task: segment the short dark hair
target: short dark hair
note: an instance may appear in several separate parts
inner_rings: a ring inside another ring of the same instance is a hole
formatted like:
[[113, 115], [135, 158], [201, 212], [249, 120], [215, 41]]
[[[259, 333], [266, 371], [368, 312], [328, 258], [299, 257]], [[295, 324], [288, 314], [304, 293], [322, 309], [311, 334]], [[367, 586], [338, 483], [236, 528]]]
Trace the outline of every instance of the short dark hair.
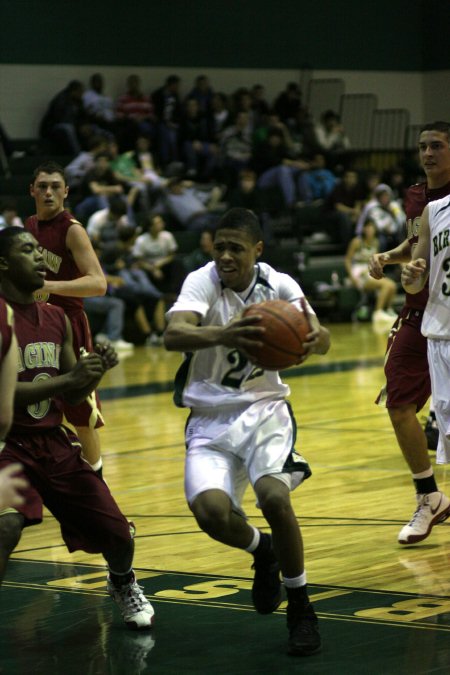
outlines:
[[446, 134], [449, 141], [450, 141], [450, 123], [443, 121], [436, 121], [431, 123], [426, 124], [420, 128], [420, 133], [427, 131], [437, 131]]
[[15, 239], [21, 234], [27, 232], [24, 228], [15, 226], [11, 226], [0, 230], [0, 257], [8, 258], [10, 250], [13, 244]]
[[225, 213], [220, 220], [216, 228], [216, 233], [221, 230], [226, 229], [244, 231], [251, 238], [252, 242], [256, 244], [263, 239], [263, 235], [259, 221], [255, 213], [251, 210], [239, 207], [235, 207]]
[[52, 160], [47, 160], [37, 166], [32, 175], [32, 183], [33, 185], [39, 173], [45, 173], [50, 174], [55, 173], [59, 173], [63, 179], [66, 186], [67, 184], [67, 178], [63, 167], [58, 163]]

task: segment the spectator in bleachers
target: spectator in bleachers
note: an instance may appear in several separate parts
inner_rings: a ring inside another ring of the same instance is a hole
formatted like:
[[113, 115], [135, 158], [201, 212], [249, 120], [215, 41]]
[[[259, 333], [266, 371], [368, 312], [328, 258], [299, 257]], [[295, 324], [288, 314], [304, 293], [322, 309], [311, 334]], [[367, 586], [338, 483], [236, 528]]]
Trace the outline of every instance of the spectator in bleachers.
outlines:
[[178, 150], [178, 131], [181, 118], [181, 109], [180, 92], [181, 80], [179, 76], [175, 75], [169, 75], [164, 84], [152, 93], [152, 98], [154, 105], [157, 122], [157, 144], [159, 159], [164, 169], [172, 162], [178, 161], [179, 157]]
[[234, 124], [225, 129], [222, 135], [220, 152], [221, 156], [222, 176], [225, 183], [232, 186], [236, 184], [238, 175], [241, 170], [249, 166], [252, 155], [252, 137], [249, 125], [249, 116], [247, 112], [238, 112], [235, 118]]
[[406, 191], [409, 186], [406, 182], [404, 169], [400, 166], [394, 166], [387, 170], [384, 176], [384, 180], [379, 182], [387, 183], [392, 190], [393, 198], [398, 201], [402, 204]]
[[94, 73], [90, 78], [89, 82], [90, 84], [89, 88], [84, 91], [83, 96], [83, 103], [86, 111], [90, 118], [99, 125], [111, 130], [114, 128], [115, 116], [114, 104], [112, 98], [103, 94], [104, 84], [103, 76], [99, 73]]
[[127, 87], [126, 92], [119, 96], [116, 103], [116, 113], [117, 119], [122, 128], [121, 138], [123, 146], [127, 149], [133, 148], [137, 135], [143, 134], [154, 136], [156, 122], [154, 105], [150, 96], [144, 94], [142, 90], [140, 76], [133, 74], [127, 78]]
[[373, 323], [388, 322], [390, 326], [397, 315], [393, 309], [392, 305], [396, 292], [396, 284], [391, 278], [384, 276], [380, 279], [375, 279], [369, 275], [368, 262], [372, 256], [380, 251], [379, 241], [377, 237], [377, 226], [369, 216], [363, 223], [361, 234], [350, 241], [345, 258], [345, 264], [348, 276], [355, 287], [362, 293], [375, 292], [376, 296], [376, 304], [372, 317]]
[[227, 96], [223, 93], [217, 92], [212, 96], [211, 109], [211, 123], [213, 135], [213, 138], [216, 143], [220, 143], [224, 130], [231, 125], [232, 119]]
[[340, 242], [346, 250], [350, 240], [354, 237], [356, 225], [361, 211], [361, 188], [358, 173], [351, 169], [347, 169], [344, 173], [342, 180], [339, 181], [328, 195], [324, 204], [324, 213], [328, 218], [327, 226], [331, 231], [334, 239]]
[[131, 351], [134, 349], [134, 344], [123, 339], [123, 335], [126, 305], [125, 301], [118, 297], [114, 297], [110, 278], [105, 274], [108, 285], [108, 289], [106, 295], [99, 297], [83, 298], [83, 307], [91, 326], [99, 326], [99, 330], [96, 333], [94, 341], [99, 343], [110, 342], [118, 352]]
[[80, 152], [64, 169], [71, 192], [71, 198], [74, 191], [79, 188], [83, 179], [88, 172], [94, 168], [95, 164], [95, 158], [98, 153], [107, 151], [108, 145], [107, 141], [104, 137], [96, 136], [92, 136], [87, 143], [87, 149]]
[[18, 214], [17, 206], [14, 201], [11, 200], [3, 201], [0, 207], [0, 229], [13, 226], [18, 227], [24, 227], [23, 221]]
[[299, 112], [302, 108], [302, 94], [300, 86], [296, 82], [291, 82], [286, 85], [286, 87], [276, 98], [273, 105], [273, 111], [280, 119], [283, 122], [291, 129], [295, 128]]
[[270, 128], [268, 134], [267, 140], [257, 144], [254, 150], [251, 163], [258, 176], [257, 183], [260, 189], [277, 187], [282, 191], [285, 208], [292, 208], [299, 202], [306, 203], [311, 201], [311, 192], [304, 172], [309, 169], [309, 163], [299, 159], [292, 159], [284, 140], [283, 133], [277, 128]]
[[321, 114], [320, 120], [315, 126], [315, 133], [316, 141], [319, 151], [325, 155], [328, 167], [333, 169], [337, 164], [346, 164], [346, 159], [350, 145], [350, 141], [346, 134], [339, 115], [332, 110], [328, 110]]
[[399, 201], [393, 199], [392, 189], [386, 184], [379, 184], [375, 189], [373, 199], [368, 202], [363, 208], [357, 222], [356, 230], [356, 234], [360, 236], [365, 222], [368, 218], [375, 224], [381, 252], [394, 248], [403, 240], [404, 236], [402, 230], [403, 226], [406, 221], [406, 216]]
[[95, 248], [107, 241], [116, 241], [119, 237], [120, 231], [126, 228], [134, 227], [127, 214], [127, 206], [122, 197], [113, 194], [108, 200], [108, 207], [95, 212], [88, 218], [86, 229], [89, 236]]
[[176, 177], [169, 180], [167, 186], [163, 192], [163, 196], [160, 201], [162, 205], [163, 210], [167, 211], [176, 221], [179, 226], [188, 230], [200, 230], [206, 227], [214, 228], [218, 221], [220, 216], [216, 211], [222, 197], [222, 189], [217, 185], [207, 190], [201, 190], [197, 188], [195, 184], [190, 181], [186, 181]]
[[214, 92], [211, 86], [208, 78], [204, 75], [199, 75], [196, 79], [193, 87], [186, 98], [186, 100], [193, 99], [197, 101], [200, 113], [207, 116], [211, 110], [212, 99], [214, 95]]
[[[135, 157], [134, 149], [120, 153], [118, 144], [114, 141], [109, 143], [108, 150], [111, 158], [110, 165], [116, 179], [124, 186], [127, 193], [127, 199], [129, 206], [136, 210], [149, 211], [151, 202], [150, 197], [153, 190], [153, 182], [146, 177], [144, 171], [139, 167]], [[138, 206], [135, 204], [138, 200]]]
[[87, 114], [83, 104], [83, 84], [77, 80], [73, 80], [52, 99], [40, 125], [40, 134], [42, 138], [49, 139], [55, 142], [60, 153], [78, 155], [82, 148], [82, 139], [92, 134]]
[[202, 181], [210, 181], [217, 165], [219, 148], [214, 139], [209, 117], [201, 112], [197, 99], [189, 97], [185, 102], [179, 130], [179, 141], [181, 152], [181, 157], [185, 164], [187, 177]]
[[251, 210], [260, 215], [263, 204], [260, 188], [257, 185], [257, 176], [255, 171], [251, 169], [243, 169], [239, 174], [238, 184], [226, 194], [226, 201], [229, 208], [237, 207], [244, 208]]
[[101, 152], [96, 155], [94, 166], [84, 177], [80, 185], [80, 190], [81, 200], [74, 209], [75, 214], [82, 222], [86, 222], [91, 215], [95, 212], [109, 207], [108, 199], [114, 195], [121, 195], [125, 201], [125, 191], [123, 185], [116, 178], [110, 166], [110, 157], [108, 153]]
[[270, 107], [265, 98], [265, 90], [262, 84], [255, 84], [251, 89], [251, 108], [253, 112], [254, 127], [255, 129], [262, 125], [268, 117], [270, 113]]
[[186, 274], [198, 269], [212, 260], [212, 254], [214, 246], [214, 234], [212, 230], [208, 229], [205, 229], [201, 232], [198, 247], [189, 253], [184, 255], [182, 259], [182, 263]]
[[310, 161], [309, 168], [305, 174], [309, 187], [311, 195], [311, 199], [316, 202], [325, 200], [325, 199], [333, 189], [337, 182], [337, 178], [333, 172], [326, 168], [326, 161], [324, 155], [320, 153], [316, 153]]
[[136, 142], [133, 154], [134, 161], [141, 171], [147, 183], [152, 191], [156, 191], [159, 190], [167, 185], [167, 179], [161, 175], [161, 171], [157, 165], [153, 154], [151, 150], [152, 146], [152, 140], [150, 137], [143, 135], [139, 135]]

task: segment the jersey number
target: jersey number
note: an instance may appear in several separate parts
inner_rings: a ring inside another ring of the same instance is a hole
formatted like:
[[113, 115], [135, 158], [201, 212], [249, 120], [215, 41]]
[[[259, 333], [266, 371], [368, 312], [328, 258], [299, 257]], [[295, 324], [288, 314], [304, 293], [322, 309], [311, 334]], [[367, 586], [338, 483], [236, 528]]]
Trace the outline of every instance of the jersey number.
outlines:
[[263, 369], [255, 366], [247, 377], [242, 371], [248, 366], [248, 359], [241, 354], [238, 350], [234, 350], [228, 353], [227, 358], [228, 362], [233, 366], [225, 373], [221, 383], [222, 385], [238, 389], [244, 380], [248, 381], [260, 376], [264, 373]]
[[[33, 403], [27, 406], [27, 410], [31, 417], [35, 419], [43, 419], [47, 414], [50, 408], [51, 399], [45, 399], [38, 402]], [[36, 376], [33, 380], [33, 382], [47, 379], [51, 377], [51, 375], [47, 373], [41, 373]]]
[[[450, 280], [450, 258], [448, 258], [444, 260], [443, 265], [443, 269], [446, 273], [446, 278]], [[442, 285], [442, 293], [446, 296], [450, 296], [450, 287], [448, 283], [444, 282]]]

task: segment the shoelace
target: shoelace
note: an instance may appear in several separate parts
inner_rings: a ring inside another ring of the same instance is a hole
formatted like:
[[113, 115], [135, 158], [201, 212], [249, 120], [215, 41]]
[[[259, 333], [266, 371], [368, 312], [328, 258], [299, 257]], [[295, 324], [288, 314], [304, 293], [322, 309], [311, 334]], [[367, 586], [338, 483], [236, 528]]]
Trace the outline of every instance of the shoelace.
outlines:
[[123, 601], [128, 607], [135, 608], [140, 610], [145, 606], [147, 602], [145, 597], [142, 592], [144, 588], [140, 586], [135, 582], [125, 589], [118, 591]]
[[430, 508], [429, 501], [426, 496], [421, 499], [418, 505], [409, 524], [412, 525], [419, 521], [426, 518], [425, 509]]

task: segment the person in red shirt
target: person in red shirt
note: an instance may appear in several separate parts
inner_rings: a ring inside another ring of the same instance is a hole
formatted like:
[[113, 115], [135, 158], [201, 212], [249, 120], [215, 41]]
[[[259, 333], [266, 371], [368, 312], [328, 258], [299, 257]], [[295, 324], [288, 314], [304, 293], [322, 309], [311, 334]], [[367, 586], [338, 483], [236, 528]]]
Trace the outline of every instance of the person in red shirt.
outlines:
[[[416, 488], [417, 508], [410, 522], [401, 529], [398, 538], [399, 544], [412, 544], [423, 540], [430, 534], [432, 527], [450, 516], [450, 499], [438, 489], [428, 453], [427, 437], [417, 418], [417, 414], [425, 405], [431, 394], [431, 386], [427, 356], [427, 339], [421, 334], [421, 323], [428, 296], [428, 284], [419, 294], [406, 294], [405, 304], [391, 330], [388, 340], [385, 364], [386, 384], [377, 399], [377, 403], [386, 406], [402, 453], [409, 468]], [[445, 122], [436, 122], [422, 126], [419, 139], [419, 151], [421, 163], [426, 176], [426, 181], [412, 186], [406, 192], [404, 203], [406, 218], [406, 239], [394, 249], [373, 255], [369, 263], [369, 272], [376, 279], [383, 277], [383, 267], [388, 264], [407, 263], [411, 258], [411, 252], [418, 242], [420, 217], [427, 203], [450, 194], [450, 125]]]
[[[91, 334], [87, 318], [83, 310], [83, 297], [101, 296], [105, 294], [107, 287], [105, 276], [85, 229], [64, 207], [64, 202], [69, 192], [63, 169], [56, 162], [47, 162], [37, 167], [33, 175], [30, 191], [36, 205], [36, 214], [27, 219], [24, 226], [37, 240], [41, 248], [47, 269], [47, 274], [38, 298], [60, 307], [65, 311], [72, 325], [75, 355], [79, 358], [84, 351], [91, 352], [93, 348]], [[104, 424], [97, 395], [93, 395], [77, 407], [66, 404], [64, 411], [67, 420], [75, 427], [82, 446], [83, 456], [93, 468], [101, 473], [102, 466], [100, 441], [97, 429]]]

